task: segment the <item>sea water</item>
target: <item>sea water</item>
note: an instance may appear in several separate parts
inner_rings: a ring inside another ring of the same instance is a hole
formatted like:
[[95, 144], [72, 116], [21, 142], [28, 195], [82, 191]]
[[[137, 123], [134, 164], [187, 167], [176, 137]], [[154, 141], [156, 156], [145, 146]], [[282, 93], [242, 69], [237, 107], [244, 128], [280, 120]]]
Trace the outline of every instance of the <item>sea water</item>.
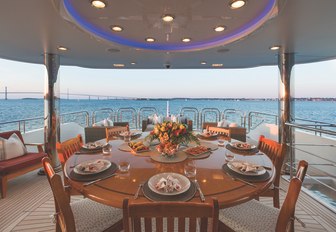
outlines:
[[[234, 109], [242, 111], [247, 115], [252, 111], [261, 112], [278, 115], [278, 101], [272, 100], [243, 100], [193, 99], [174, 99], [169, 101], [170, 114], [179, 114], [181, 107], [192, 107], [197, 108], [200, 113], [203, 108], [217, 108], [222, 112], [226, 109]], [[104, 108], [111, 108], [116, 112], [118, 108], [130, 107], [134, 108], [136, 111], [143, 107], [155, 107], [160, 115], [166, 115], [167, 109], [167, 100], [80, 100], [72, 100], [60, 99], [60, 112], [61, 114], [80, 111], [87, 111], [91, 116], [94, 111]], [[14, 100], [0, 100], [0, 124], [5, 122], [30, 118], [43, 117], [44, 115], [44, 101], [41, 99], [16, 99]], [[295, 117], [298, 118], [306, 119], [336, 124], [336, 101], [295, 101], [294, 106]], [[0, 125], [0, 130], [5, 130], [4, 125]], [[210, 114], [209, 117], [215, 117]], [[102, 115], [101, 117], [106, 117]]]

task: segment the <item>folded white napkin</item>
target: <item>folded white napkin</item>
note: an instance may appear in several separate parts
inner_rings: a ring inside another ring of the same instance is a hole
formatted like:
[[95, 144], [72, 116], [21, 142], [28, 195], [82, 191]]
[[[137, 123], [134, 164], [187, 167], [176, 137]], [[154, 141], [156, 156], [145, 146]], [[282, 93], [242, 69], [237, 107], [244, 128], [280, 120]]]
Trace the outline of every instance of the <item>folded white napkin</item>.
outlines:
[[261, 166], [253, 164], [247, 162], [239, 161], [235, 161], [231, 162], [231, 165], [242, 172], [256, 172], [260, 170]]

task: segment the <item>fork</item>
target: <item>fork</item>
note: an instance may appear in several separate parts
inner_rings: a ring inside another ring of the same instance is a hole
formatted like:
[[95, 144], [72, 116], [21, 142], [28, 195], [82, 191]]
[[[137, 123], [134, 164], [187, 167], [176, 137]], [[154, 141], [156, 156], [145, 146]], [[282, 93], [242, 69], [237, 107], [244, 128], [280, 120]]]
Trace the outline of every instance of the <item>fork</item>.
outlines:
[[139, 193], [143, 186], [143, 183], [140, 183], [136, 192], [134, 196], [134, 199], [137, 199], [139, 195]]

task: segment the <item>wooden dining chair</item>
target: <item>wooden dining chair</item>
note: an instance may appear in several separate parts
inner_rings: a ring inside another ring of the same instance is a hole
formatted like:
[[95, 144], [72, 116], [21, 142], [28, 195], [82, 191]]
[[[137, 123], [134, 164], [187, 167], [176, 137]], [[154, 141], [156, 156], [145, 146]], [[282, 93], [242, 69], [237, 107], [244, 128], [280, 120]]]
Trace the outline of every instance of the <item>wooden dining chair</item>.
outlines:
[[188, 230], [190, 232], [200, 231], [202, 232], [211, 231], [213, 232], [218, 231], [218, 213], [219, 209], [218, 202], [215, 198], [211, 202], [203, 203], [177, 202], [164, 202], [136, 203], [135, 199], [133, 201], [126, 199], [123, 202], [123, 224], [125, 232], [150, 231], [156, 231], [160, 232], [165, 231], [169, 232], [176, 231], [183, 232]]
[[125, 126], [126, 127], [118, 126], [114, 126], [116, 127], [106, 128], [106, 142], [109, 142], [111, 140], [115, 140], [116, 137], [121, 133], [129, 130], [129, 127]]
[[301, 188], [305, 173], [308, 167], [308, 163], [302, 160], [299, 165], [298, 169], [302, 175], [292, 178], [290, 182], [286, 197], [281, 209], [268, 206], [256, 200], [252, 200], [236, 206], [220, 210], [219, 214], [220, 224], [220, 231], [252, 232], [269, 231], [284, 232], [289, 230], [293, 231], [294, 226], [293, 226], [295, 218], [295, 207]]
[[[65, 174], [64, 169], [65, 162], [67, 161], [70, 156], [71, 156], [76, 152], [80, 150], [83, 144], [82, 136], [79, 133], [76, 137], [69, 139], [61, 143], [59, 142], [56, 143], [56, 148], [58, 153], [58, 157], [61, 163], [63, 172], [63, 176], [64, 184], [65, 186], [69, 186], [69, 182], [68, 179]], [[71, 195], [77, 195], [80, 194], [76, 191], [71, 189], [67, 189]]]
[[46, 174], [53, 193], [55, 205], [55, 211], [54, 218], [56, 222], [56, 231], [77, 232], [81, 231], [85, 232], [98, 231], [122, 231], [122, 210], [98, 203], [88, 199], [83, 199], [70, 203], [69, 196], [67, 196], [68, 192], [64, 190], [64, 187], [61, 176], [55, 173], [51, 165], [51, 160], [46, 156], [42, 161], [44, 168]]
[[229, 128], [211, 127], [208, 127], [208, 131], [212, 133], [217, 133], [219, 136], [228, 141], [231, 141], [231, 137], [230, 130]]
[[273, 140], [265, 138], [265, 136], [261, 135], [259, 139], [258, 148], [261, 152], [265, 153], [271, 160], [274, 166], [276, 171], [276, 175], [272, 186], [266, 191], [259, 195], [259, 197], [272, 197], [273, 199], [273, 203], [274, 207], [279, 208], [280, 206], [280, 200], [279, 195], [281, 171], [284, 159], [286, 153], [285, 146], [284, 144], [280, 144], [277, 142]]

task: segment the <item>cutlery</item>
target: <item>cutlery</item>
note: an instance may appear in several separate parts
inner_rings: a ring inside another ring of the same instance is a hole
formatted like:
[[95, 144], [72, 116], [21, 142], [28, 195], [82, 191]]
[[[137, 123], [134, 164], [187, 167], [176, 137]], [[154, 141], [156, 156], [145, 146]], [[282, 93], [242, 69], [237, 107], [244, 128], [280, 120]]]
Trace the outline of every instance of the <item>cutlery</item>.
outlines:
[[137, 199], [139, 195], [139, 193], [143, 185], [143, 183], [140, 183], [136, 192], [134, 196], [134, 199]]
[[251, 186], [256, 188], [256, 185], [255, 185], [240, 178], [234, 177], [228, 173], [226, 173], [231, 179], [235, 181], [239, 181], [246, 184], [247, 185]]
[[203, 203], [205, 200], [205, 198], [203, 193], [197, 180], [195, 178], [194, 184], [195, 182], [196, 187], [199, 192], [201, 200]]
[[93, 181], [88, 182], [83, 184], [83, 186], [88, 186], [103, 180], [107, 179], [116, 175], [118, 174], [115, 173], [110, 175], [109, 175], [105, 177], [97, 179]]

